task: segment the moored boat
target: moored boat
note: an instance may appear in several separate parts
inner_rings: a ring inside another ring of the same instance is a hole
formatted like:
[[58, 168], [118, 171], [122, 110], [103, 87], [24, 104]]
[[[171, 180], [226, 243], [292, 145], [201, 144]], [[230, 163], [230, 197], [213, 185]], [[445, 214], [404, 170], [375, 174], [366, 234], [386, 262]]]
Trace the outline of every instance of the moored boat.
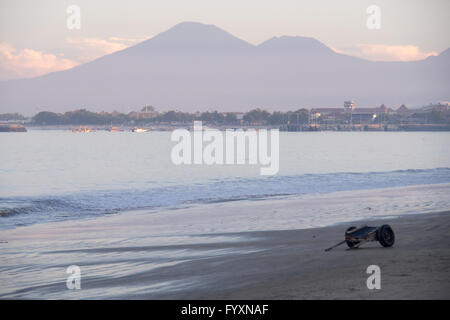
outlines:
[[150, 131], [150, 129], [147, 129], [135, 127], [136, 128], [132, 128], [131, 130], [132, 132], [141, 133]]
[[0, 132], [27, 132], [27, 131], [24, 125], [20, 124], [0, 124]]
[[112, 127], [108, 130], [111, 132], [123, 132], [124, 130], [119, 127], [110, 126]]
[[80, 126], [79, 128], [75, 129], [71, 129], [72, 132], [82, 132], [84, 133], [91, 132], [95, 131], [88, 127], [82, 127]]

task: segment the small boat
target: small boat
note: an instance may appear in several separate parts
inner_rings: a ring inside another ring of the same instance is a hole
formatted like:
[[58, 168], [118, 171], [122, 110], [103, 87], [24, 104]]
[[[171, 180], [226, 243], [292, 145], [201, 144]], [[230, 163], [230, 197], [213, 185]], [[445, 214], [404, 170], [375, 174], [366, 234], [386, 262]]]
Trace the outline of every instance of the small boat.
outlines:
[[132, 128], [131, 131], [132, 132], [134, 132], [141, 133], [150, 131], [150, 129], [139, 128], [135, 127], [136, 128]]
[[27, 132], [26, 128], [21, 124], [0, 124], [0, 132]]
[[91, 132], [95, 131], [88, 127], [82, 127], [80, 126], [79, 128], [75, 129], [71, 129], [72, 132], [82, 132], [84, 133]]
[[108, 130], [111, 132], [123, 132], [124, 130], [119, 127], [110, 126], [112, 127]]

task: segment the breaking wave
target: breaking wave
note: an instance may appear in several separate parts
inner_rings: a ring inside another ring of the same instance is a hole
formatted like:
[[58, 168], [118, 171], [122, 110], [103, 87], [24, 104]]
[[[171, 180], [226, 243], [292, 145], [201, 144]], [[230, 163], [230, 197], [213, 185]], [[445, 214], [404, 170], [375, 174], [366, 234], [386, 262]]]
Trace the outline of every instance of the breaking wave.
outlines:
[[194, 184], [163, 186], [146, 189], [98, 190], [55, 196], [21, 197], [0, 198], [0, 229], [43, 222], [93, 217], [117, 213], [123, 211], [142, 209], [173, 208], [200, 203], [211, 203], [247, 200], [258, 200], [274, 196], [279, 196], [370, 189], [444, 183], [450, 183], [450, 168], [436, 168], [438, 169], [400, 170], [387, 172], [310, 174], [287, 176], [277, 176], [254, 178], [217, 179]]

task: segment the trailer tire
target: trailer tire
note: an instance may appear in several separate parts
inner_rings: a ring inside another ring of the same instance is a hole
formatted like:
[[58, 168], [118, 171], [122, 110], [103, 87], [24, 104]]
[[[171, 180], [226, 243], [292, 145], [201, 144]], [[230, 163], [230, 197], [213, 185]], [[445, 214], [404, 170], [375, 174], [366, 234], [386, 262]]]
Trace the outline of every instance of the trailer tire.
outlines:
[[380, 243], [383, 247], [390, 247], [394, 244], [395, 240], [395, 235], [390, 225], [385, 224], [378, 228], [377, 233], [377, 238]]
[[[358, 241], [347, 241], [346, 239], [346, 243], [349, 248], [352, 248], [360, 242]], [[355, 227], [357, 226], [352, 226], [348, 228], [345, 233], [345, 236], [347, 236], [347, 232], [351, 231], [357, 228]]]

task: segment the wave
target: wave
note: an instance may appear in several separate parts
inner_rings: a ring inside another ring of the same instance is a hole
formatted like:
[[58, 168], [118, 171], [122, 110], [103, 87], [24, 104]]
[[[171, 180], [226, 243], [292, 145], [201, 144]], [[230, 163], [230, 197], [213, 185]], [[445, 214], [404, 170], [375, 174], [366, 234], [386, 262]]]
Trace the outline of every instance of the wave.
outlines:
[[73, 194], [32, 197], [20, 197], [0, 198], [0, 228], [5, 228], [42, 222], [81, 218], [112, 214], [124, 211], [142, 209], [150, 210], [164, 207], [173, 208], [200, 203], [212, 203], [247, 200], [258, 200], [270, 197], [317, 193], [327, 193], [339, 191], [346, 191], [444, 183], [450, 183], [450, 168], [437, 168], [435, 169], [413, 169], [384, 172], [368, 172], [364, 173], [352, 172], [320, 174], [309, 174], [286, 176], [276, 176], [253, 178], [234, 178], [219, 180], [212, 180], [199, 183], [155, 187], [146, 189], [104, 190], [93, 190], [89, 192], [81, 192]]

